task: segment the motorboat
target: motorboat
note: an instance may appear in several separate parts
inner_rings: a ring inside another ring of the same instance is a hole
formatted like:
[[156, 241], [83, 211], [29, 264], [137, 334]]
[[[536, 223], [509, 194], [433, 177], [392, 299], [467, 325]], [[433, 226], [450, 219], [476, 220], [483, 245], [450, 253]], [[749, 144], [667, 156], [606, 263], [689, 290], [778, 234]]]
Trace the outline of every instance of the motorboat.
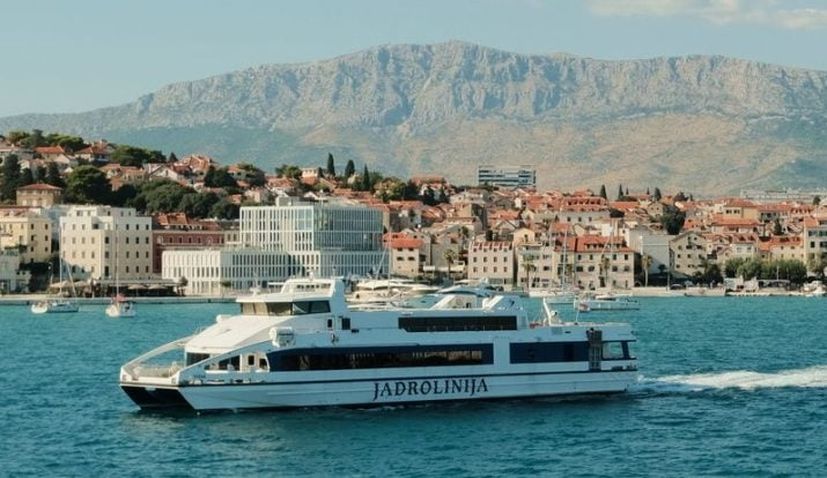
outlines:
[[637, 310], [641, 307], [639, 301], [628, 294], [604, 293], [605, 294], [588, 295], [577, 298], [573, 303], [575, 309], [581, 312], [596, 311], [633, 310]]
[[475, 308], [460, 308], [449, 305], [449, 293], [432, 307], [367, 310], [354, 309], [345, 300], [344, 285], [339, 279], [288, 279], [279, 291], [238, 298], [239, 314], [217, 316], [214, 324], [192, 335], [174, 340], [123, 364], [118, 377], [121, 388], [141, 408], [182, 407], [198, 410], [225, 410], [327, 406], [381, 406], [440, 401], [621, 393], [637, 382], [637, 362], [631, 350], [636, 338], [629, 324], [565, 323], [547, 309], [544, 319], [530, 321], [519, 297], [505, 294], [492, 295]]
[[380, 303], [400, 301], [416, 297], [420, 297], [437, 291], [439, 287], [435, 287], [419, 283], [409, 279], [401, 279], [394, 278], [390, 279], [378, 279], [368, 280], [356, 283], [354, 292], [348, 297], [348, 301], [352, 303]]

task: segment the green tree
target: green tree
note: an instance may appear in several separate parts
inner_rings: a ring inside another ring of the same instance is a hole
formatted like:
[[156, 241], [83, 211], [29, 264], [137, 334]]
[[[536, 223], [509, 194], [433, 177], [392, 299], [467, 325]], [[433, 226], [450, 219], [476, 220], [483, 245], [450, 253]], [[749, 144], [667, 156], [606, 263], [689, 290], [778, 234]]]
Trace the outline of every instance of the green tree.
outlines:
[[333, 179], [336, 175], [334, 160], [332, 153], [328, 153], [326, 172], [328, 177]]
[[195, 194], [189, 189], [177, 183], [169, 181], [163, 181], [166, 183], [153, 189], [150, 195], [145, 195], [145, 212], [150, 214], [162, 212], [166, 213], [171, 212], [179, 211], [185, 196], [191, 194]]
[[816, 206], [820, 205], [821, 199], [822, 198], [818, 195], [815, 195], [813, 198], [812, 204]]
[[21, 171], [18, 157], [13, 154], [9, 154], [3, 162], [2, 167], [2, 185], [0, 188], [0, 200], [7, 201], [13, 201], [16, 197], [16, 190], [20, 183], [21, 175]]
[[253, 187], [260, 187], [266, 185], [266, 176], [263, 170], [251, 164], [242, 163], [238, 166], [242, 169], [247, 173], [247, 182]]
[[211, 209], [210, 216], [217, 219], [226, 219], [231, 220], [238, 219], [239, 215], [239, 206], [230, 202], [226, 199], [220, 199]]
[[45, 139], [43, 135], [43, 131], [38, 129], [33, 129], [29, 135], [27, 136], [20, 142], [21, 146], [31, 149], [43, 146], [47, 144]]
[[66, 183], [66, 198], [68, 203], [87, 204], [107, 204], [111, 196], [111, 187], [109, 182], [104, 173], [93, 166], [85, 165], [77, 168], [69, 174]]
[[726, 277], [732, 278], [737, 277], [739, 268], [747, 261], [742, 258], [733, 258], [726, 261], [724, 265], [724, 272]]
[[298, 166], [292, 165], [283, 164], [275, 169], [275, 173], [280, 177], [294, 179], [298, 179], [301, 177], [302, 171]]
[[174, 163], [178, 161], [178, 159], [174, 152], [170, 152], [169, 156], [167, 158], [167, 162], [170, 163]]
[[[140, 192], [136, 186], [132, 184], [127, 183], [121, 185], [117, 190], [113, 190], [110, 197], [110, 205], [118, 207], [134, 207], [134, 203]], [[142, 212], [144, 212], [145, 206], [142, 202], [142, 206], [138, 209]]]
[[365, 163], [363, 173], [361, 179], [361, 185], [360, 190], [365, 191], [371, 191], [372, 187], [371, 177], [368, 167]]
[[204, 186], [212, 188], [220, 188], [237, 187], [237, 182], [228, 171], [227, 168], [215, 168], [210, 166], [204, 178]]
[[344, 176], [346, 179], [349, 178], [355, 174], [355, 165], [353, 161], [354, 160], [348, 160], [345, 167]]
[[45, 167], [41, 165], [40, 165], [36, 167], [33, 177], [34, 177], [35, 182], [45, 182], [47, 172]]
[[624, 197], [625, 196], [622, 185], [619, 185], [618, 188], [617, 201], [621, 201]]
[[601, 185], [600, 189], [599, 196], [608, 201], [607, 193], [605, 185]]
[[205, 193], [190, 193], [185, 195], [179, 206], [178, 210], [185, 213], [189, 216], [195, 218], [205, 218], [210, 217], [212, 209], [221, 199], [215, 192], [207, 192]]
[[47, 165], [46, 175], [45, 178], [45, 182], [53, 186], [64, 188], [66, 185], [64, 180], [60, 173], [58, 166], [55, 162], [48, 162]]
[[660, 222], [669, 235], [676, 235], [682, 230], [685, 220], [685, 213], [674, 206], [670, 205], [664, 206], [664, 213], [660, 218]]
[[21, 172], [17, 186], [17, 188], [30, 185], [35, 182], [33, 173], [31, 168], [24, 168]]
[[659, 188], [660, 187], [655, 187], [654, 192], [652, 196], [653, 201], [658, 202], [660, 202], [662, 198], [662, 194]]
[[115, 149], [111, 156], [111, 161], [119, 164], [123, 166], [140, 167], [146, 163], [161, 163], [166, 161], [165, 157], [160, 151], [152, 150], [126, 145], [118, 145]]
[[6, 138], [8, 142], [14, 145], [20, 145], [31, 135], [28, 132], [20, 130], [13, 130], [7, 133]]
[[49, 145], [62, 147], [70, 152], [76, 152], [86, 147], [87, 145], [85, 141], [81, 137], [61, 134], [57, 133], [48, 134], [44, 139], [45, 143]]

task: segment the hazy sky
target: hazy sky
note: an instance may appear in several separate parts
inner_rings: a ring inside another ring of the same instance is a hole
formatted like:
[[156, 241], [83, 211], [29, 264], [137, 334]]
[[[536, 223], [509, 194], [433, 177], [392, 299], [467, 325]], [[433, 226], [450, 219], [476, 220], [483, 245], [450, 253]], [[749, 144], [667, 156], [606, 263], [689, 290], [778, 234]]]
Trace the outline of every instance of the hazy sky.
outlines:
[[387, 43], [431, 43], [456, 39], [523, 53], [566, 52], [590, 57], [616, 59], [689, 54], [720, 54], [788, 65], [827, 70], [827, 0], [362, 0], [346, 1], [296, 0], [139, 0], [7, 1], [0, 2], [0, 116], [29, 112], [80, 111], [127, 102], [168, 83], [196, 79], [254, 65], [322, 59]]

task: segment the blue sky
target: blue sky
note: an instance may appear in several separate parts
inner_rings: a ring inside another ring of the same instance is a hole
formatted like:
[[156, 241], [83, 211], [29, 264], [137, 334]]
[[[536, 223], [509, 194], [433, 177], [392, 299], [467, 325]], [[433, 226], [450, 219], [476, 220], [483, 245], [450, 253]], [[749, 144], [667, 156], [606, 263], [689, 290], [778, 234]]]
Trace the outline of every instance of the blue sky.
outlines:
[[385, 43], [431, 43], [452, 40], [462, 40], [522, 53], [564, 52], [597, 58], [618, 59], [691, 54], [719, 54], [795, 66], [827, 70], [827, 0], [356, 0], [350, 1], [318, 0], [286, 1], [244, 0], [147, 0], [128, 2], [106, 0], [0, 2], [0, 50], [0, 116], [29, 112], [81, 111], [127, 102], [171, 82], [191, 80], [263, 63], [299, 62], [326, 58]]

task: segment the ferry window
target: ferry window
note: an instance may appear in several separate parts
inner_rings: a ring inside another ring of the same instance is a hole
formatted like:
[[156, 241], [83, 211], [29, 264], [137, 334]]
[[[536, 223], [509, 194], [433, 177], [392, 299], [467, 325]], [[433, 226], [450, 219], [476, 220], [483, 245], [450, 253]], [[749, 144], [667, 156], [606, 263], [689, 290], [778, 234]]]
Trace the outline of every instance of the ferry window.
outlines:
[[267, 303], [268, 315], [275, 316], [291, 315], [291, 303]]
[[481, 365], [493, 363], [493, 347], [489, 344], [474, 345], [424, 346], [391, 347], [378, 349], [359, 348], [347, 349], [328, 349], [324, 350], [276, 352], [268, 354], [269, 363], [273, 364], [273, 370], [291, 371], [332, 370], [445, 366]]
[[510, 359], [511, 363], [537, 363], [570, 362], [587, 361], [588, 357], [588, 342], [531, 342], [529, 343], [514, 343], [510, 344]]
[[349, 330], [351, 327], [351, 319], [349, 318], [342, 318], [341, 321], [341, 329], [344, 330]]
[[186, 365], [188, 366], [200, 362], [209, 358], [210, 356], [209, 354], [191, 353], [186, 353]]
[[625, 358], [630, 359], [634, 359], [635, 357], [631, 345], [633, 342], [624, 341], [622, 344], [624, 355]]
[[330, 307], [329, 302], [325, 301], [314, 301], [310, 303], [310, 313], [326, 313], [330, 312]]
[[244, 315], [255, 315], [255, 308], [253, 303], [241, 303], [241, 313]]
[[255, 355], [248, 355], [247, 360], [247, 364], [248, 366], [252, 366], [255, 365], [256, 361], [256, 359]]
[[469, 317], [400, 317], [398, 320], [398, 327], [408, 332], [440, 332], [463, 331], [509, 330], [517, 330], [516, 316], [471, 316]]
[[233, 356], [231, 358], [219, 361], [218, 366], [219, 370], [239, 370], [240, 356]]
[[292, 304], [292, 311], [293, 315], [301, 315], [308, 314], [310, 309], [310, 302], [296, 302]]
[[603, 344], [602, 357], [603, 360], [620, 360], [624, 359], [624, 352], [623, 347], [621, 342], [606, 342]]

